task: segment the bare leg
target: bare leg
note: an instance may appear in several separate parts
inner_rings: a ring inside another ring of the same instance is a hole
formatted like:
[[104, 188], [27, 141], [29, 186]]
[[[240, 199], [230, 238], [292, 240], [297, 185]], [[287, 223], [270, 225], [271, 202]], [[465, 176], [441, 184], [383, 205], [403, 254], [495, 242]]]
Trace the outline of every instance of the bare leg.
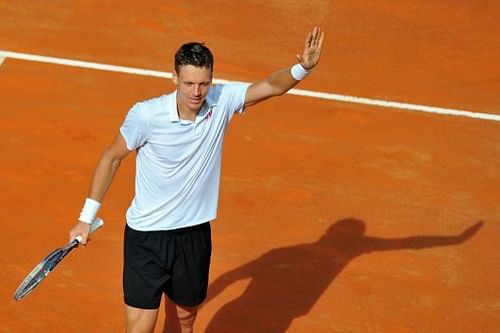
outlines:
[[125, 304], [126, 326], [126, 333], [153, 333], [157, 318], [158, 313], [158, 309], [144, 309], [136, 308], [126, 305]]
[[171, 300], [166, 299], [166, 303], [165, 307], [166, 313], [166, 318], [164, 328], [164, 333], [192, 333], [193, 331], [194, 322], [196, 318], [198, 307], [186, 307], [177, 305], [170, 301]]

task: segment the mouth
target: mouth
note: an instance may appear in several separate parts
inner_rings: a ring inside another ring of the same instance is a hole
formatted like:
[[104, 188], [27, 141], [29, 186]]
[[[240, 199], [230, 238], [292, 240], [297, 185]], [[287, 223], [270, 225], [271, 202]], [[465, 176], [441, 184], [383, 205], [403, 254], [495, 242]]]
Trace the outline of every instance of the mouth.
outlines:
[[204, 100], [200, 98], [199, 99], [191, 98], [190, 98], [189, 101], [193, 104], [199, 104]]

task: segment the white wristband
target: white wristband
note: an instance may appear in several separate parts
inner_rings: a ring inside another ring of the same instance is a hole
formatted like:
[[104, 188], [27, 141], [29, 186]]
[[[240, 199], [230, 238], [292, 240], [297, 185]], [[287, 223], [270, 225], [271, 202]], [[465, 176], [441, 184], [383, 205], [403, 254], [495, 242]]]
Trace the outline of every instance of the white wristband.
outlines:
[[80, 214], [79, 221], [86, 223], [91, 224], [95, 218], [99, 209], [101, 205], [98, 201], [88, 198], [85, 201], [84, 205]]
[[307, 70], [300, 64], [295, 64], [291, 69], [291, 74], [294, 79], [299, 81], [304, 79], [304, 78], [311, 72]]

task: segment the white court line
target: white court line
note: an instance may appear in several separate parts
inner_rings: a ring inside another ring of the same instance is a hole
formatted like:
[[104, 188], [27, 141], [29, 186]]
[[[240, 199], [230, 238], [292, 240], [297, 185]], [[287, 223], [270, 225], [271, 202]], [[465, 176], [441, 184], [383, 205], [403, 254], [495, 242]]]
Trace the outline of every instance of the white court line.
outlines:
[[[383, 100], [352, 96], [298, 89], [292, 89], [287, 93], [295, 95], [358, 104], [415, 111], [429, 113], [463, 117], [495, 121], [500, 121], [500, 115], [470, 111], [438, 107], [407, 103]], [[39, 62], [83, 68], [124, 73], [138, 75], [149, 76], [172, 79], [172, 73], [163, 71], [149, 70], [139, 68], [120, 66], [91, 62], [60, 58], [0, 50], [0, 64], [6, 58], [10, 58], [22, 60]], [[214, 83], [233, 83], [238, 81], [232, 81], [214, 78]], [[250, 82], [241, 82], [245, 84]]]
[[92, 62], [83, 61], [61, 58], [52, 57], [36, 55], [0, 50], [0, 57], [2, 56], [8, 58], [30, 61], [40, 62], [76, 67], [99, 70], [116, 72], [139, 75], [166, 78], [172, 78], [172, 73], [166, 72], [129, 67], [104, 64]]

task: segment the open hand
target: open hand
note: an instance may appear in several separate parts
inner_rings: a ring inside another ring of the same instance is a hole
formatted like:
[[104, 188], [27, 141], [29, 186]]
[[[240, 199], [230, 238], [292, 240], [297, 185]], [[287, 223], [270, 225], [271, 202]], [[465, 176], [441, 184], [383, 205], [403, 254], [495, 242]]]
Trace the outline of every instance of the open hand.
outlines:
[[312, 32], [309, 32], [306, 38], [304, 50], [302, 55], [297, 54], [297, 58], [299, 62], [305, 70], [310, 70], [315, 67], [318, 63], [320, 58], [322, 43], [323, 45], [324, 34], [319, 27], [315, 27]]

